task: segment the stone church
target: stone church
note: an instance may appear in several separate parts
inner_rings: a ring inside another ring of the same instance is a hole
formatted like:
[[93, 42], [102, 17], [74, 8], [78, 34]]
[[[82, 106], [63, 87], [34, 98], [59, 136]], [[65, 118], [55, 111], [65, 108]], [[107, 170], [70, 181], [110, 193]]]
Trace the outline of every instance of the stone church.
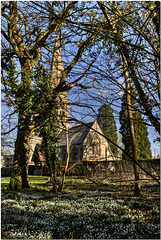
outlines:
[[[98, 133], [103, 134], [96, 120], [92, 122], [84, 124], [74, 125], [76, 126], [69, 127], [70, 105], [67, 94], [67, 92], [63, 92], [59, 94], [57, 101], [58, 101], [60, 107], [58, 111], [58, 116], [60, 127], [62, 130], [62, 139], [60, 142], [59, 155], [63, 162], [67, 159], [67, 143], [66, 138], [68, 132], [68, 141], [70, 156], [70, 161], [85, 160], [89, 161], [98, 160], [104, 160], [108, 161], [115, 160], [114, 156], [107, 141], [103, 136]], [[61, 50], [60, 46], [59, 35], [57, 35], [55, 44], [51, 67], [52, 74], [51, 75], [51, 84], [53, 88], [56, 88], [60, 82], [63, 70], [64, 70], [63, 65]], [[42, 139], [37, 136], [33, 136], [30, 142], [30, 148], [29, 165], [33, 165], [34, 163], [33, 159], [34, 157], [36, 146], [37, 144], [41, 144]], [[44, 157], [41, 157], [40, 162], [42, 158], [45, 162]]]
[[[70, 160], [73, 161], [83, 160], [88, 161], [97, 161], [104, 160], [108, 161], [115, 160], [114, 156], [107, 141], [103, 136], [99, 134], [99, 133], [103, 134], [97, 122], [97, 120], [93, 121], [95, 122], [91, 122], [84, 125], [84, 124], [77, 125], [70, 128], [69, 127], [68, 134], [68, 141], [70, 152], [69, 150]], [[59, 154], [62, 161], [66, 161], [67, 157], [67, 143], [66, 132], [63, 132], [62, 141], [61, 139], [60, 146], [60, 150]]]

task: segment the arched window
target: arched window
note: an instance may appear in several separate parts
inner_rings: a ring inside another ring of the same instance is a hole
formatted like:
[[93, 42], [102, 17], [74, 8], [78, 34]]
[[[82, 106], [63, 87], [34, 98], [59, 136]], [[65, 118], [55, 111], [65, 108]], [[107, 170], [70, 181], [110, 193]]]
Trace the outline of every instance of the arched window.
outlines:
[[66, 161], [66, 149], [64, 147], [62, 150], [62, 161]]
[[74, 146], [72, 150], [72, 158], [73, 160], [77, 160], [78, 156], [78, 151], [76, 146]]
[[100, 155], [100, 140], [98, 136], [96, 134], [93, 138], [92, 143], [93, 154], [96, 155]]

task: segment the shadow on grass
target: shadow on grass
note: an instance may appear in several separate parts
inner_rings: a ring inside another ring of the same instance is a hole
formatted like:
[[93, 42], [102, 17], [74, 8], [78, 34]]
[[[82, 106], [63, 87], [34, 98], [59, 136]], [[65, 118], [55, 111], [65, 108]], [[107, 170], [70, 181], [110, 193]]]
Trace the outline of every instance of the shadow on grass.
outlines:
[[[118, 184], [120, 183], [115, 184], [111, 183], [101, 184], [94, 182], [91, 181], [85, 177], [81, 177], [73, 176], [72, 177], [66, 176], [63, 191], [76, 193], [83, 192], [92, 192], [96, 191], [103, 192], [108, 192], [109, 196], [111, 196], [115, 198], [124, 198], [124, 199], [133, 197], [134, 191], [134, 184]], [[31, 187], [30, 191], [39, 191], [50, 192], [52, 188], [52, 183], [49, 176], [29, 176], [29, 180], [31, 185]], [[143, 198], [147, 198], [152, 200], [153, 201], [157, 200], [157, 202], [160, 198], [160, 189], [159, 185], [151, 184], [153, 185], [145, 184], [141, 187], [141, 194], [140, 199]], [[10, 178], [8, 177], [2, 177], [1, 180], [1, 188], [2, 192], [6, 188], [7, 188]]]
[[[15, 229], [15, 232], [23, 234], [24, 229], [29, 237], [31, 232], [32, 236], [36, 238], [37, 234], [43, 230], [49, 231], [54, 239], [67, 239], [71, 238], [82, 239], [84, 235], [90, 237], [97, 239], [99, 233], [104, 232], [104, 237], [111, 236], [115, 236], [111, 239], [114, 239], [118, 237], [124, 239], [129, 238], [130, 230], [132, 228], [135, 234], [131, 233], [131, 239], [141, 238], [146, 239], [159, 239], [159, 231], [156, 232], [156, 229], [147, 228], [147, 225], [141, 222], [134, 223], [130, 220], [125, 218], [121, 223], [120, 216], [119, 207], [112, 211], [107, 207], [107, 214], [103, 214], [98, 212], [95, 216], [90, 208], [89, 210], [84, 212], [84, 208], [77, 212], [77, 210], [72, 212], [71, 208], [68, 214], [63, 211], [64, 206], [66, 206], [65, 201], [67, 199], [66, 204], [72, 200], [74, 202], [79, 200], [79, 205], [82, 200], [86, 198], [87, 194], [74, 194], [65, 194], [59, 195], [59, 199], [57, 199], [54, 203], [52, 198], [50, 204], [48, 201], [48, 207], [44, 212], [44, 208], [40, 207], [42, 203], [42, 197], [40, 201], [38, 199], [30, 201], [26, 201], [26, 206], [23, 208], [19, 208], [19, 203], [21, 199], [18, 200], [17, 205], [14, 206], [14, 208], [7, 208], [3, 211], [2, 220], [3, 220], [2, 225], [3, 232], [2, 237], [6, 238], [10, 238], [10, 232], [13, 233]], [[145, 208], [147, 203], [141, 204], [138, 202], [133, 202], [133, 205], [131, 202], [131, 212], [140, 209]], [[88, 195], [88, 199], [91, 198], [94, 200], [95, 204], [98, 204], [98, 198], [97, 194]], [[127, 208], [125, 213], [124, 211], [123, 215], [127, 214], [129, 210]], [[129, 201], [125, 203], [128, 207], [130, 202]], [[85, 200], [89, 203], [91, 203], [91, 200]], [[61, 200], [61, 204], [59, 204], [60, 198]], [[45, 198], [46, 201], [50, 199]], [[152, 219], [149, 220], [152, 222]], [[19, 235], [15, 236], [15, 238]]]

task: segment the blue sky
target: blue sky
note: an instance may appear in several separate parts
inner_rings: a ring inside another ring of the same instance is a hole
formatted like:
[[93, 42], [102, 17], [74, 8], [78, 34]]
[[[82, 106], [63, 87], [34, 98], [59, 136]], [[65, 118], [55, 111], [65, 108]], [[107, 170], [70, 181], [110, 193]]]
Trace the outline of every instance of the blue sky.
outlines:
[[[89, 109], [81, 107], [73, 106], [71, 106], [71, 117], [73, 117], [73, 116], [84, 122], [89, 122], [94, 120], [95, 118], [95, 113]], [[151, 144], [151, 148], [152, 156], [155, 156], [160, 155], [160, 142], [156, 141], [157, 142], [153, 142], [159, 137], [159, 135], [154, 129], [154, 127], [150, 126], [148, 126], [148, 130], [149, 136], [148, 135]], [[118, 111], [114, 111], [114, 115], [117, 127], [117, 132], [119, 133], [120, 124], [119, 119]], [[100, 104], [102, 103], [98, 102], [94, 105], [93, 103], [93, 107], [96, 113], [97, 113], [98, 107], [102, 105]], [[69, 93], [68, 96], [69, 96], [69, 100], [74, 101], [78, 100], [78, 99], [73, 98], [73, 95]], [[81, 102], [81, 97], [83, 98], [83, 96], [80, 96], [82, 94], [79, 94], [79, 102], [80, 100]]]
[[[86, 109], [88, 108], [79, 108], [75, 106], [74, 108], [72, 105], [71, 109], [71, 113], [72, 113], [71, 117], [73, 117], [73, 116], [79, 120], [83, 121], [84, 122], [89, 122], [94, 120], [96, 115], [89, 110]], [[154, 140], [159, 136], [156, 132], [153, 127], [148, 127], [149, 137], [149, 139], [151, 143], [151, 147], [152, 155], [155, 156], [153, 155], [157, 156], [159, 154], [160, 156], [160, 144], [159, 142], [155, 142], [154, 144]], [[11, 110], [10, 110], [2, 104], [1, 113], [1, 119], [6, 115], [4, 114], [9, 114]], [[16, 138], [16, 131], [14, 131], [14, 132], [10, 134], [10, 141], [14, 141]], [[117, 131], [119, 132], [120, 125], [118, 117], [119, 116], [115, 117], [116, 122], [117, 126]], [[14, 124], [12, 123], [16, 124], [17, 122], [17, 118], [15, 114], [11, 119], [11, 123]], [[6, 126], [8, 126], [8, 120], [5, 121]], [[70, 94], [68, 94], [69, 96], [69, 100], [70, 98]], [[97, 113], [97, 109], [95, 109], [96, 111]], [[72, 111], [74, 110], [75, 112]], [[11, 127], [12, 128], [13, 124]], [[8, 149], [10, 149], [9, 147]], [[73, 100], [73, 97], [72, 98]], [[115, 116], [115, 113], [114, 114]]]
[[[106, 78], [111, 81], [107, 82], [109, 83], [103, 81], [102, 86], [98, 84], [96, 90], [93, 89], [88, 91], [88, 95], [84, 90], [83, 94], [79, 93], [82, 91], [78, 88], [73, 88], [69, 94], [69, 100], [87, 104], [93, 107], [94, 111], [90, 109], [84, 108], [75, 107], [71, 107], [75, 112], [75, 113], [71, 111], [77, 118], [82, 120], [86, 122], [93, 120], [98, 108], [104, 102], [95, 101], [90, 99], [89, 93], [94, 96], [98, 97], [106, 95], [109, 102], [116, 97], [121, 97], [121, 93], [117, 93], [118, 89], [114, 89], [110, 78], [113, 76], [108, 71], [108, 67], [109, 65], [112, 69], [114, 64], [114, 60], [110, 56], [106, 54], [106, 51], [110, 50], [108, 41], [106, 42], [99, 41], [99, 44], [94, 45], [90, 50], [85, 52], [83, 58], [82, 56], [83, 61], [78, 63], [75, 67], [67, 80], [71, 81], [75, 78], [79, 76], [80, 66], [83, 68], [88, 67], [89, 62], [93, 60], [93, 56], [94, 52], [98, 53], [103, 43], [105, 47], [102, 51], [105, 51], [104, 58], [98, 57], [97, 61], [95, 65], [95, 69], [93, 68], [90, 73], [85, 76], [81, 81], [81, 83], [88, 84], [95, 77], [102, 81], [102, 78]], [[77, 44], [74, 48], [72, 44], [68, 44], [64, 46], [64, 51], [62, 48], [62, 52], [64, 55], [63, 61], [66, 62], [66, 67], [73, 58], [75, 53], [77, 49]], [[153, 142], [159, 135], [154, 131], [153, 127], [148, 127], [149, 134], [149, 138], [151, 143], [152, 152], [153, 156], [155, 150], [155, 155], [159, 154], [160, 150], [159, 143], [155, 143]], [[115, 111], [114, 113], [118, 131], [120, 126], [119, 121], [120, 102], [115, 101], [111, 103]], [[8, 109], [2, 105], [2, 118], [7, 113], [9, 113]], [[72, 38], [73, 41], [79, 39], [79, 35], [75, 34]], [[117, 79], [118, 83], [122, 84], [124, 79]], [[133, 39], [134, 43], [135, 42], [136, 35]], [[114, 104], [118, 104], [118, 107], [114, 106]], [[16, 122], [16, 118], [11, 120]], [[106, 98], [102, 100], [106, 102]], [[115, 56], [116, 61], [118, 57]], [[101, 64], [101, 67], [97, 69]], [[101, 75], [103, 72], [104, 76]], [[14, 132], [14, 137], [16, 134]], [[83, 36], [86, 38], [86, 35]], [[5, 121], [8, 123], [8, 120]], [[63, 34], [63, 29], [62, 32]], [[54, 43], [54, 38], [53, 41]]]

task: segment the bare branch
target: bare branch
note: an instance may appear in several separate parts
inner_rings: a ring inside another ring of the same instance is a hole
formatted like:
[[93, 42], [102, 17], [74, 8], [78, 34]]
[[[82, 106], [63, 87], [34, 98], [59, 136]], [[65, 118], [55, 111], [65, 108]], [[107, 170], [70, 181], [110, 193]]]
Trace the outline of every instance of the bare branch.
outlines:
[[6, 132], [2, 132], [1, 135], [6, 135], [10, 133], [15, 130], [18, 126], [17, 124], [15, 127], [14, 127], [10, 130]]

